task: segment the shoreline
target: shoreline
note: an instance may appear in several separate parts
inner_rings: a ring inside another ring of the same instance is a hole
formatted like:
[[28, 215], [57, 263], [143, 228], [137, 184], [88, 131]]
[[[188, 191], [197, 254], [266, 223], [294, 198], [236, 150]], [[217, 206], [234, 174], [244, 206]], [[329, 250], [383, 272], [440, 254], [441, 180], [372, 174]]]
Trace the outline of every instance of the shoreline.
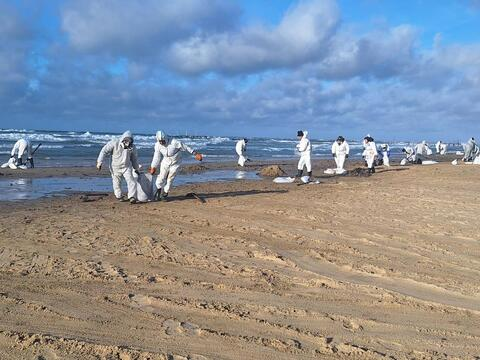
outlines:
[[[217, 170], [259, 171], [264, 167], [272, 165], [279, 165], [289, 175], [293, 176], [296, 172], [296, 165], [299, 159], [271, 159], [248, 162], [244, 167], [238, 167], [236, 162], [232, 161], [207, 162], [195, 163], [186, 163], [182, 164], [179, 174], [192, 174], [206, 171]], [[104, 166], [100, 172], [94, 166], [90, 167], [37, 167], [33, 169], [22, 170], [0, 169], [0, 179], [25, 178], [74, 177], [110, 177], [108, 166]], [[322, 177], [324, 169], [336, 167], [333, 159], [325, 159], [312, 159], [313, 177]], [[444, 156], [431, 156], [427, 159], [438, 161], [442, 163], [450, 162], [459, 157], [453, 154], [449, 154]], [[363, 161], [360, 159], [352, 159], [346, 162], [345, 169], [350, 170], [363, 166]], [[391, 163], [394, 167], [400, 163], [396, 157]]]

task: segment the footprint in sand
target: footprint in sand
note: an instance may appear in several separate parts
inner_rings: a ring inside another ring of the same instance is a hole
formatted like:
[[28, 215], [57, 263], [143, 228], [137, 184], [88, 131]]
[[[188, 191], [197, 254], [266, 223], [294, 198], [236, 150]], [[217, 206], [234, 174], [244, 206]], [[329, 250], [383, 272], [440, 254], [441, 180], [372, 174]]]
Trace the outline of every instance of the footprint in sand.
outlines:
[[165, 330], [165, 333], [168, 335], [185, 334], [191, 336], [198, 336], [201, 334], [201, 330], [199, 326], [195, 324], [188, 322], [180, 322], [174, 319], [168, 319], [163, 322], [162, 326]]
[[358, 331], [362, 331], [363, 329], [363, 327], [359, 324], [356, 322], [352, 320], [344, 320], [343, 323], [343, 327], [353, 332]]

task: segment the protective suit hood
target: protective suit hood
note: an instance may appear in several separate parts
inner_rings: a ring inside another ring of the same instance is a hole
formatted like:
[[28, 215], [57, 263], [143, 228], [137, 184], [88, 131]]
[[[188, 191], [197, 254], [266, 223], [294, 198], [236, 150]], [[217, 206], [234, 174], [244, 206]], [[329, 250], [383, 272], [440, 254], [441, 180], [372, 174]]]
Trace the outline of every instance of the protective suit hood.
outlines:
[[131, 138], [133, 141], [133, 136], [131, 132], [132, 131], [126, 130], [128, 131], [125, 131], [122, 135], [120, 139], [121, 143], [125, 138]]
[[156, 137], [157, 141], [162, 141], [162, 140], [168, 143], [168, 138], [167, 134], [160, 130], [156, 132]]

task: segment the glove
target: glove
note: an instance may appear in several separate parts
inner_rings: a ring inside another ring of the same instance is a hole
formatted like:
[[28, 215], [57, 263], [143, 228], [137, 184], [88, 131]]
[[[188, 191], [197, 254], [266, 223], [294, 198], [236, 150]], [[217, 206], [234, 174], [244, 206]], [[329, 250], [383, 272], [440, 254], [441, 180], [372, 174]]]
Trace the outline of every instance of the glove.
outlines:
[[140, 175], [140, 171], [136, 169], [134, 169], [134, 172], [138, 175]]
[[336, 155], [335, 152], [334, 154], [333, 152], [332, 155], [335, 159]]
[[349, 158], [349, 154], [346, 154], [345, 157], [348, 158]]
[[101, 170], [102, 166], [102, 164], [101, 163], [97, 163], [96, 168], [98, 169], [96, 170]]
[[154, 175], [156, 172], [156, 168], [154, 167], [150, 167], [148, 170], [151, 175]]
[[15, 158], [15, 155], [11, 155], [10, 158], [10, 159]]
[[198, 153], [195, 154], [195, 159], [198, 161], [202, 161], [203, 159], [203, 158], [202, 154]]

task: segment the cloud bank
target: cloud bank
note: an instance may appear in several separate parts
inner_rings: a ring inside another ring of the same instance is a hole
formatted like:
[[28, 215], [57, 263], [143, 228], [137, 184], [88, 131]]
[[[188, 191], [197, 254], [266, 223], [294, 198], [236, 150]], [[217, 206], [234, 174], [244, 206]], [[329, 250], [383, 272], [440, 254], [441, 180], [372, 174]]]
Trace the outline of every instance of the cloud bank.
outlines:
[[170, 130], [239, 135], [291, 136], [297, 128], [308, 128], [316, 138], [327, 138], [342, 134], [351, 137], [359, 137], [368, 132], [386, 139], [460, 139], [480, 132], [480, 43], [443, 43], [439, 33], [426, 45], [420, 42], [422, 29], [414, 24], [380, 25], [361, 33], [342, 19], [342, 9], [334, 0], [315, 0], [294, 2], [277, 23], [250, 23], [244, 19], [240, 2], [213, 0], [181, 0], [173, 2], [104, 0], [69, 1], [57, 9], [58, 27], [55, 37], [42, 46], [45, 38], [41, 31], [32, 32], [17, 9], [4, 6], [0, 9], [0, 98], [5, 126], [118, 130], [136, 125], [141, 132], [162, 127]]

